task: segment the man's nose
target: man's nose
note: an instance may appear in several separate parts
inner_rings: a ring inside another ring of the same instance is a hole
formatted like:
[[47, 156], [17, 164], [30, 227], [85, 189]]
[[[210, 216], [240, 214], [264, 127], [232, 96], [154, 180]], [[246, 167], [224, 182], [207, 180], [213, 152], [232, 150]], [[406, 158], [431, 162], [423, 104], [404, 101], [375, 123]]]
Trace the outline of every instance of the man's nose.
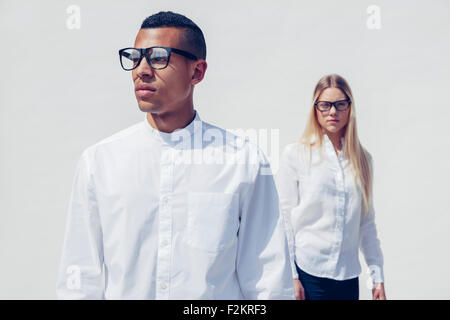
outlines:
[[154, 73], [154, 71], [150, 66], [144, 56], [136, 69], [137, 74], [140, 78], [147, 77], [153, 77]]

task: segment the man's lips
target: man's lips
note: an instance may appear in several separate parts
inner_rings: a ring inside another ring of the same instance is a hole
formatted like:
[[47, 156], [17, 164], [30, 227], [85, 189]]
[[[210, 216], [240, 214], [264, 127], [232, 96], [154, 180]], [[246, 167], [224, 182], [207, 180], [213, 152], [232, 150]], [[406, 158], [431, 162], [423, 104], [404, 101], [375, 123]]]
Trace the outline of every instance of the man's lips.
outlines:
[[144, 98], [152, 96], [156, 91], [155, 87], [145, 86], [140, 85], [136, 87], [135, 92], [136, 90], [136, 95], [141, 98]]
[[142, 91], [140, 90], [146, 91], [144, 90], [152, 91], [156, 91], [156, 88], [149, 86], [144, 86], [138, 85], [140, 86], [137, 86], [135, 90], [138, 91]]

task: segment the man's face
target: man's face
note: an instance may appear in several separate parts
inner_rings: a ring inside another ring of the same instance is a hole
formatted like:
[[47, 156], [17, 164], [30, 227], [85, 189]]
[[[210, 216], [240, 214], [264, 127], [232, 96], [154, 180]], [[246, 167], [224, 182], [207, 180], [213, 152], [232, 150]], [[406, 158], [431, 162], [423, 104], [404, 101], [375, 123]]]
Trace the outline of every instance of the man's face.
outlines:
[[[156, 70], [151, 68], [144, 57], [137, 68], [132, 71], [132, 76], [135, 88], [135, 93], [138, 104], [141, 111], [157, 114], [163, 114], [169, 112], [173, 112], [184, 106], [191, 101], [193, 88], [192, 81], [192, 77], [194, 73], [193, 61], [175, 53], [172, 53], [167, 68], [160, 70]], [[187, 49], [179, 46], [182, 30], [170, 27], [163, 27], [165, 28], [141, 29], [138, 33], [134, 45], [135, 48], [146, 48], [154, 46], [165, 46], [185, 50]], [[152, 90], [138, 90], [143, 87]]]

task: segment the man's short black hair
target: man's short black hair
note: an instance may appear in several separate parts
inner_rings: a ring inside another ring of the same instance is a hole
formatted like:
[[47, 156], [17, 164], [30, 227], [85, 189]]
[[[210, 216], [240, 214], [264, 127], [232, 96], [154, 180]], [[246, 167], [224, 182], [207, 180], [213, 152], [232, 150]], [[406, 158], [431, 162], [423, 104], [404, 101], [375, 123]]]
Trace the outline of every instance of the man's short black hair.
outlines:
[[183, 48], [178, 48], [188, 51], [196, 56], [200, 59], [206, 59], [206, 45], [203, 33], [199, 27], [191, 20], [183, 15], [169, 11], [165, 12], [160, 12], [152, 15], [146, 18], [141, 25], [141, 29], [148, 28], [173, 27], [184, 29], [182, 44]]

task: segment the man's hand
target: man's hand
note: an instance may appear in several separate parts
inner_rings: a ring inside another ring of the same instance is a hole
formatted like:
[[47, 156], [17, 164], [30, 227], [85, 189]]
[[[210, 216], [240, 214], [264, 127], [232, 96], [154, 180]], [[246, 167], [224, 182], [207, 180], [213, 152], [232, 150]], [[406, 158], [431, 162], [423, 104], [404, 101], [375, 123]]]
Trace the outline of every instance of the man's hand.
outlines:
[[299, 279], [294, 279], [293, 282], [294, 289], [295, 295], [296, 300], [305, 300], [305, 292], [303, 287]]
[[386, 300], [385, 290], [384, 287], [384, 283], [374, 283], [374, 288], [373, 286], [372, 292], [373, 300]]

